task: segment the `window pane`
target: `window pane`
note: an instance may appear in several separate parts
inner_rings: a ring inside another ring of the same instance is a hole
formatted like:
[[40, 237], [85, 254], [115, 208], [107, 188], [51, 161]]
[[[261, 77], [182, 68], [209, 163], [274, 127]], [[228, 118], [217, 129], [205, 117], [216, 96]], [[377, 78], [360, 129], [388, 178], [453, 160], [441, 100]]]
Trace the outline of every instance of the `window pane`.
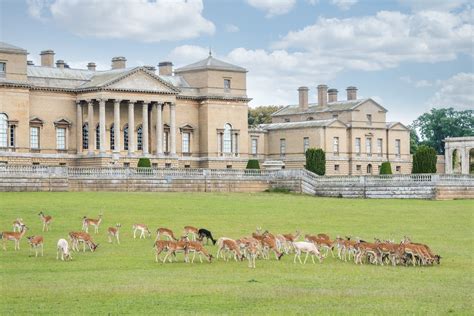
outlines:
[[11, 125], [13, 126], [10, 126], [10, 147], [15, 147], [15, 126]]
[[183, 133], [182, 136], [182, 152], [185, 153], [189, 153], [190, 151], [190, 134], [188, 133]]
[[401, 150], [400, 152], [401, 148], [400, 150], [401, 143], [400, 145], [400, 139], [396, 139], [395, 142], [396, 149], [395, 151], [397, 156], [400, 156]]
[[224, 128], [223, 143], [223, 152], [226, 153], [231, 153], [232, 151], [232, 137], [231, 130], [232, 128], [230, 124], [226, 124]]
[[309, 137], [304, 137], [304, 153], [306, 153], [306, 152], [309, 148]]
[[335, 153], [339, 153], [339, 137], [334, 137], [333, 140], [333, 152]]
[[57, 128], [56, 131], [57, 149], [62, 150], [66, 149], [66, 129], [64, 128]]
[[100, 141], [100, 125], [97, 125], [96, 128], [96, 149], [100, 149], [101, 144]]
[[141, 125], [137, 130], [137, 150], [142, 150], [143, 148], [143, 130]]
[[39, 128], [35, 127], [30, 127], [30, 148], [35, 149], [39, 149]]
[[115, 133], [114, 124], [112, 124], [110, 131], [110, 149], [113, 150], [115, 149]]
[[361, 150], [361, 138], [356, 138], [355, 141], [355, 150], [356, 154], [360, 154]]
[[370, 138], [366, 138], [366, 151], [367, 155], [371, 155], [372, 151], [372, 139]]
[[251, 151], [252, 149], [252, 154], [255, 155], [257, 154], [258, 150], [257, 146], [258, 144], [258, 140], [256, 139], [252, 139], [252, 147]]
[[88, 125], [86, 122], [83, 126], [82, 134], [83, 140], [83, 149], [88, 149], [89, 144], [89, 140]]
[[128, 136], [128, 126], [124, 127], [124, 150], [128, 150], [128, 145], [129, 141]]
[[7, 147], [7, 142], [8, 132], [7, 134], [8, 126], [8, 120], [6, 114], [1, 113], [0, 116], [0, 147]]
[[286, 153], [286, 140], [284, 139], [280, 139], [280, 153], [281, 155], [285, 155]]
[[383, 140], [379, 138], [377, 141], [377, 152], [380, 156], [382, 154], [383, 150]]

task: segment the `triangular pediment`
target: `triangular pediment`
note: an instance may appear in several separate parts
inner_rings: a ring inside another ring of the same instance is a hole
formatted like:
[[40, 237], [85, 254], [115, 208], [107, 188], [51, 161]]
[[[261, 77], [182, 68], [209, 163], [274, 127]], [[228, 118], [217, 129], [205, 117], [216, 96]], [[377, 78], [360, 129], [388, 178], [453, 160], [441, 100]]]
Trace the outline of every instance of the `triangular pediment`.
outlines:
[[177, 93], [176, 89], [165, 82], [158, 77], [151, 74], [143, 70], [139, 70], [122, 77], [111, 83], [105, 86], [109, 89], [127, 90], [144, 91], [152, 92], [157, 93]]

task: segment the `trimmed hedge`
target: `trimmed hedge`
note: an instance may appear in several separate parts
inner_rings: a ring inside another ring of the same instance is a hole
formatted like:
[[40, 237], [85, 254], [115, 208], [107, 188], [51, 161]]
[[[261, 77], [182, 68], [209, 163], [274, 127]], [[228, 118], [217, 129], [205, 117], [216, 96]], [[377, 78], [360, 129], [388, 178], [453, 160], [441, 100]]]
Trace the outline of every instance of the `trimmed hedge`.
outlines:
[[259, 162], [258, 160], [254, 159], [250, 159], [247, 164], [246, 169], [260, 169]]
[[141, 167], [150, 168], [151, 166], [151, 162], [149, 158], [140, 158], [138, 162], [137, 167]]
[[388, 174], [392, 174], [392, 170], [390, 162], [383, 162], [381, 166], [379, 174], [381, 175]]
[[318, 148], [318, 149], [314, 148], [310, 148], [305, 152], [306, 158], [306, 163], [305, 168], [310, 171], [319, 175], [325, 175], [326, 167], [325, 153], [322, 149]]
[[420, 173], [436, 173], [436, 164], [437, 160], [436, 151], [433, 147], [422, 145], [418, 147], [416, 152], [413, 156], [413, 163], [412, 172], [413, 174]]

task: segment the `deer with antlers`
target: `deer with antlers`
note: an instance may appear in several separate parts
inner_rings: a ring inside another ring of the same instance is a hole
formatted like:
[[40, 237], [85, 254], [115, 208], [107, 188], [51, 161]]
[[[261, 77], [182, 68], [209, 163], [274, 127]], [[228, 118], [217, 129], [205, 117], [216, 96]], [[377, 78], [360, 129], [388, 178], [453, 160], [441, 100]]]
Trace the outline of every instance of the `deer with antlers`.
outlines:
[[85, 249], [86, 243], [92, 253], [93, 252], [95, 251], [99, 245], [100, 244], [95, 244], [92, 240], [91, 236], [87, 233], [85, 232], [70, 232], [69, 235], [71, 240], [72, 246], [72, 250], [80, 252], [79, 247], [79, 243], [83, 243], [83, 252], [85, 252]]
[[163, 236], [169, 240], [173, 240], [177, 241], [179, 239], [175, 238], [173, 231], [169, 229], [165, 228], [158, 228], [156, 231], [157, 236], [156, 237], [155, 241], [160, 239], [160, 236]]
[[43, 256], [43, 250], [44, 240], [42, 236], [29, 236], [31, 237], [27, 237], [28, 241], [28, 242], [30, 245], [31, 246], [30, 251], [34, 249], [35, 251], [35, 257], [39, 256], [38, 255], [38, 249], [42, 250], [41, 251], [41, 256]]
[[28, 227], [22, 224], [20, 232], [1, 232], [0, 235], [1, 240], [2, 238], [3, 244], [3, 248], [6, 252], [6, 241], [10, 240], [14, 242], [15, 246], [14, 247], [15, 250], [20, 250], [20, 241], [25, 234], [28, 229]]
[[45, 215], [42, 211], [37, 215], [39, 215], [42, 222], [43, 227], [42, 229], [43, 233], [45, 231], [49, 231], [50, 226], [52, 221], [52, 218], [53, 217]]
[[136, 238], [136, 233], [139, 232], [140, 232], [139, 238], [142, 239], [142, 238], [145, 239], [147, 234], [149, 238], [150, 236], [151, 238], [151, 233], [147, 226], [143, 224], [135, 224], [132, 226], [133, 232], [133, 236], [135, 240]]
[[98, 219], [94, 219], [88, 218], [85, 216], [83, 217], [82, 224], [82, 230], [88, 233], [89, 226], [93, 226], [96, 234], [99, 232], [99, 227], [102, 221], [103, 214], [101, 212]]
[[25, 225], [22, 218], [17, 218], [13, 223], [13, 232], [18, 232], [16, 231], [20, 232], [22, 226]]
[[112, 243], [114, 238], [115, 240], [116, 238], [117, 243], [120, 244], [119, 234], [121, 225], [122, 224], [118, 223], [114, 226], [116, 227], [109, 227], [108, 230], [108, 237], [109, 243]]

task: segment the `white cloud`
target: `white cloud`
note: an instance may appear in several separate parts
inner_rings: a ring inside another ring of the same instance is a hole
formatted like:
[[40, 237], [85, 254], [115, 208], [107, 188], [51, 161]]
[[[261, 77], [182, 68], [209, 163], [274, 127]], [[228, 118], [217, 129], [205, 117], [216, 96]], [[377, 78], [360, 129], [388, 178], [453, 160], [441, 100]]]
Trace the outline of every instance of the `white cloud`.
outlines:
[[407, 6], [416, 11], [430, 10], [443, 11], [455, 9], [469, 3], [469, 0], [399, 0], [399, 4], [400, 3]]
[[414, 87], [419, 88], [429, 87], [433, 86], [433, 83], [427, 80], [414, 80], [409, 76], [403, 76], [399, 78], [404, 82], [414, 86]]
[[258, 9], [266, 12], [266, 17], [269, 18], [278, 15], [282, 15], [287, 13], [291, 11], [295, 4], [297, 0], [246, 0], [248, 4]]
[[358, 0], [331, 0], [330, 2], [338, 7], [342, 10], [348, 10], [352, 6], [358, 2]]
[[225, 27], [226, 32], [233, 33], [238, 32], [240, 31], [239, 27], [233, 24], [226, 24]]
[[79, 36], [106, 38], [126, 38], [146, 42], [173, 41], [194, 38], [204, 34], [213, 34], [215, 30], [214, 24], [202, 16], [203, 6], [202, 0], [158, 0], [152, 1], [144, 0], [114, 1], [88, 0], [28, 0], [28, 13], [35, 18], [43, 19], [49, 14], [52, 20]]
[[209, 48], [205, 48], [200, 46], [194, 45], [184, 45], [174, 48], [167, 57], [178, 67], [186, 65], [203, 59], [207, 57], [209, 53]]
[[474, 108], [474, 73], [459, 73], [446, 80], [439, 82], [439, 90], [435, 93], [433, 97], [429, 99], [428, 104], [429, 106], [442, 107], [453, 107], [461, 110], [472, 109]]

